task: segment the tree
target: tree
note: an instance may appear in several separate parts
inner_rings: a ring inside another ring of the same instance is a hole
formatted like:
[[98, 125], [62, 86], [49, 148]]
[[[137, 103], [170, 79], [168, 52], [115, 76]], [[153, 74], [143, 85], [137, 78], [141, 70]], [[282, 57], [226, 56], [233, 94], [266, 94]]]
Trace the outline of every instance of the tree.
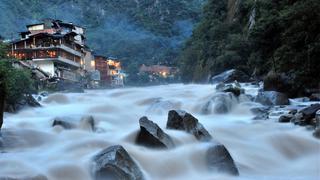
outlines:
[[15, 69], [12, 65], [13, 61], [16, 61], [12, 59], [4, 59], [5, 56], [6, 58], [6, 49], [2, 49], [7, 47], [4, 43], [0, 43], [0, 128], [1, 128], [3, 121], [3, 113], [5, 106], [11, 106], [15, 111], [15, 105], [19, 102], [24, 99], [26, 94], [30, 94], [33, 90], [33, 82], [31, 78], [31, 72], [27, 70], [19, 69]]

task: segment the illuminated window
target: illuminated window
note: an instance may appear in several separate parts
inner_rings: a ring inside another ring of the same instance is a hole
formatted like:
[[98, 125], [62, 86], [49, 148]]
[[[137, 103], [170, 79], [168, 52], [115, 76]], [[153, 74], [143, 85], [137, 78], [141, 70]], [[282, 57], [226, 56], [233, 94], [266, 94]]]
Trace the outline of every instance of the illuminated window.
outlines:
[[91, 60], [91, 67], [95, 67], [95, 61], [93, 60]]

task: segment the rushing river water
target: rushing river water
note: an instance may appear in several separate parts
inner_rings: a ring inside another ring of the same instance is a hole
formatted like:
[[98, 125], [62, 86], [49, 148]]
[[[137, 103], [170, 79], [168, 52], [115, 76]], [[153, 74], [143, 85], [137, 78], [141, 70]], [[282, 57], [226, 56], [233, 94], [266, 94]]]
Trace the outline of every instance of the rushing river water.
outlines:
[[[251, 120], [253, 116], [249, 109], [249, 103], [245, 100], [241, 103], [234, 102], [230, 113], [222, 115], [211, 113], [203, 114], [201, 109], [215, 92], [214, 85], [165, 85], [152, 87], [116, 89], [110, 90], [91, 90], [81, 94], [53, 94], [42, 101], [43, 107], [32, 109], [26, 109], [16, 114], [6, 114], [3, 133], [7, 133], [15, 139], [0, 153], [0, 177], [22, 177], [38, 175], [42, 175], [54, 180], [85, 180], [90, 179], [90, 167], [92, 157], [104, 148], [112, 145], [121, 144], [139, 165], [147, 179], [161, 180], [166, 179], [202, 179], [291, 179], [318, 179], [320, 175], [320, 141], [312, 137], [312, 133], [303, 128], [289, 124], [279, 124], [272, 120], [261, 121]], [[185, 132], [165, 129], [168, 110], [172, 109], [183, 109], [196, 116], [214, 138], [226, 146], [236, 163], [240, 173], [240, 177], [232, 177], [214, 172], [209, 172], [205, 166], [204, 153], [207, 147]], [[157, 150], [134, 145], [135, 137], [139, 129], [139, 118], [146, 115], [155, 122], [167, 133], [172, 137], [177, 147], [170, 150]], [[65, 130], [57, 126], [52, 128], [52, 122], [55, 117], [65, 118], [78, 124], [77, 129]], [[92, 115], [96, 123], [96, 132], [90, 131], [86, 124], [79, 121], [83, 115]], [[254, 95], [258, 89], [246, 87], [247, 92]]]

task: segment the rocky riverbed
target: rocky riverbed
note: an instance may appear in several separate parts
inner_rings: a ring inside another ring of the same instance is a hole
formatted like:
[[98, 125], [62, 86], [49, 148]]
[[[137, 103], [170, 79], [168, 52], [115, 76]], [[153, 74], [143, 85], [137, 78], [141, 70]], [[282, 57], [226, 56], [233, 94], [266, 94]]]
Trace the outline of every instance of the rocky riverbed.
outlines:
[[94, 90], [83, 93], [52, 94], [47, 97], [42, 97], [40, 102], [42, 107], [25, 109], [16, 114], [5, 113], [5, 120], [1, 134], [0, 153], [0, 178], [19, 179], [42, 179], [65, 180], [74, 179], [82, 180], [93, 179], [235, 179], [318, 179], [320, 175], [320, 140], [316, 138], [319, 125], [319, 115], [317, 102], [306, 99], [288, 99], [281, 94], [274, 92], [262, 92], [259, 85], [239, 83], [230, 84], [200, 85], [184, 85], [180, 84], [138, 88], [129, 88], [109, 90]]

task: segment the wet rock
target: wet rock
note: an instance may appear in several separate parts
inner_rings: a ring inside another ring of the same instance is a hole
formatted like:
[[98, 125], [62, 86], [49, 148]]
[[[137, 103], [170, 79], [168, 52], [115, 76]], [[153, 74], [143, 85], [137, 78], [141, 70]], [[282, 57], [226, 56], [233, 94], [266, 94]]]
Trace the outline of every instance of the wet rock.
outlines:
[[97, 154], [93, 159], [92, 173], [93, 173], [94, 180], [143, 180], [144, 178], [142, 173], [138, 166], [123, 147], [119, 145], [115, 145], [117, 146], [111, 146]]
[[297, 92], [295, 92], [296, 90], [294, 87], [294, 82], [289, 79], [291, 78], [284, 74], [281, 74], [273, 72], [269, 72], [265, 77], [263, 83], [263, 90], [266, 91], [272, 91], [281, 92], [287, 94], [289, 94], [291, 98], [292, 97], [296, 96], [297, 98]]
[[229, 87], [231, 88], [227, 88], [222, 91], [224, 92], [228, 92], [233, 93], [236, 97], [240, 96], [241, 92], [242, 94], [243, 92], [240, 88], [236, 87]]
[[317, 127], [319, 123], [319, 120], [317, 120], [317, 116], [316, 115], [318, 110], [320, 110], [320, 104], [313, 104], [309, 106], [302, 109], [296, 113], [294, 117], [291, 121], [292, 122], [297, 125], [304, 126], [308, 125], [312, 125], [313, 127]]
[[216, 86], [216, 90], [222, 92], [228, 93], [228, 92], [232, 93], [237, 97], [241, 95], [239, 94], [244, 94], [245, 92], [245, 90], [243, 89], [241, 89], [241, 85], [236, 81], [235, 83], [226, 85], [224, 83], [220, 83]]
[[232, 69], [233, 70], [229, 70], [215, 76], [211, 78], [211, 83], [222, 83], [220, 82], [227, 83], [231, 83], [235, 81], [242, 82], [248, 82], [250, 81], [250, 77], [243, 72], [238, 70]]
[[220, 83], [216, 85], [216, 90], [221, 91], [225, 88], [226, 84], [225, 86], [225, 83]]
[[52, 124], [52, 127], [56, 126], [60, 126], [64, 128], [65, 129], [71, 129], [76, 128], [76, 125], [72, 123], [67, 121], [60, 118], [55, 118]]
[[320, 139], [320, 128], [318, 128], [314, 131], [313, 136], [315, 137], [319, 139]]
[[260, 104], [270, 106], [283, 105], [287, 105], [289, 104], [289, 100], [286, 94], [274, 91], [262, 91], [261, 93], [260, 91], [255, 99], [255, 102], [262, 103]]
[[39, 93], [42, 97], [46, 97], [50, 95], [49, 94], [47, 91], [44, 91]]
[[291, 114], [288, 114], [280, 116], [279, 121], [281, 123], [287, 123], [291, 122], [291, 121], [294, 117], [295, 116]]
[[222, 114], [230, 112], [234, 106], [234, 105], [238, 103], [238, 99], [231, 93], [216, 93], [202, 108], [202, 113], [205, 114], [209, 114], [213, 113]]
[[80, 128], [92, 131], [95, 131], [96, 130], [94, 118], [91, 116], [85, 116], [81, 118], [79, 126], [80, 126]]
[[28, 177], [15, 176], [1, 177], [0, 175], [0, 180], [47, 180], [49, 179], [45, 176], [41, 175], [37, 175], [35, 176], [26, 176]]
[[296, 109], [293, 109], [289, 110], [288, 114], [294, 115], [299, 111]]
[[320, 93], [314, 93], [310, 96], [310, 100], [313, 101], [320, 101]]
[[140, 127], [140, 131], [136, 139], [136, 143], [147, 147], [156, 148], [172, 148], [174, 147], [174, 143], [170, 136], [163, 131], [158, 125], [151, 121], [146, 117], [142, 117], [139, 121]]
[[268, 107], [260, 106], [262, 107], [255, 107], [250, 109], [250, 111], [256, 116], [252, 119], [255, 120], [265, 120], [269, 118], [269, 112], [270, 108]]
[[209, 133], [203, 126], [202, 124], [198, 122], [198, 119], [197, 119], [190, 114], [184, 111], [182, 111], [171, 110], [168, 114], [167, 129], [170, 129], [183, 130], [189, 133], [194, 135], [197, 140], [202, 141], [209, 141], [213, 138], [212, 137]]
[[303, 119], [303, 114], [298, 112], [298, 114], [297, 112], [291, 120], [291, 122], [295, 124], [296, 125], [303, 125], [304, 124]]
[[315, 118], [316, 114], [317, 111], [320, 110], [320, 104], [313, 104], [299, 111], [303, 116], [303, 119], [306, 121], [308, 122], [306, 123], [311, 122], [309, 121], [313, 118]]
[[31, 95], [29, 94], [30, 95], [26, 95], [25, 99], [26, 97], [26, 100], [27, 104], [32, 107], [41, 107], [40, 103]]
[[239, 172], [237, 168], [233, 159], [228, 151], [223, 144], [214, 144], [207, 150], [206, 155], [206, 159], [208, 168], [213, 171], [225, 173], [233, 175], [239, 175]]

